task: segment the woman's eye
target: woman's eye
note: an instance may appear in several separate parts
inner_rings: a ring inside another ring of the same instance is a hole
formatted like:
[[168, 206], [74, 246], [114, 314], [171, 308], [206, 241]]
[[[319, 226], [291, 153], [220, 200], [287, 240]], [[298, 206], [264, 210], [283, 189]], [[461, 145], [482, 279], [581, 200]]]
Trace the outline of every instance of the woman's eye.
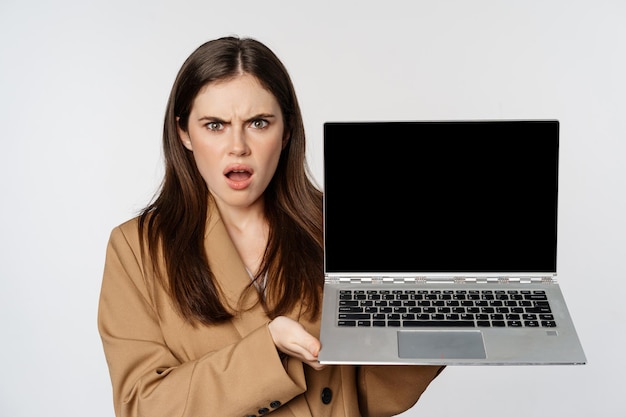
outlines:
[[257, 129], [261, 129], [267, 126], [269, 123], [267, 120], [259, 119], [257, 120], [252, 121], [251, 125], [252, 127]]
[[221, 129], [222, 125], [220, 122], [210, 122], [206, 124], [206, 126], [207, 128], [212, 131], [216, 131]]

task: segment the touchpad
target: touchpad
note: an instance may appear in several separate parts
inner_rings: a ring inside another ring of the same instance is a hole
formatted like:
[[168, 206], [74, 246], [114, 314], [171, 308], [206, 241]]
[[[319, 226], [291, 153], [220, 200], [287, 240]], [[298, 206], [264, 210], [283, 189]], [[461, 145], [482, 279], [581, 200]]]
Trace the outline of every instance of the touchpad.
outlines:
[[485, 359], [486, 355], [481, 331], [398, 331], [398, 353], [400, 358], [447, 359]]

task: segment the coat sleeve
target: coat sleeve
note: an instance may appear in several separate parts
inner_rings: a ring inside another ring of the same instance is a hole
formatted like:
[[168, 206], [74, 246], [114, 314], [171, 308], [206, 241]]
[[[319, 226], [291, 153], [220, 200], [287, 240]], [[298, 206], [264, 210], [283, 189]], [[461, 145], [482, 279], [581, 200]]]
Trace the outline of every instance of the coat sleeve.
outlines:
[[186, 363], [175, 356], [166, 344], [160, 328], [157, 312], [145, 282], [136, 236], [126, 233], [119, 227], [113, 230], [108, 244], [98, 311], [98, 326], [112, 382], [115, 413], [117, 417], [165, 417], [218, 415], [223, 416], [255, 414], [260, 408], [276, 408], [304, 392], [306, 388], [302, 367], [289, 367], [287, 372], [280, 360], [266, 325], [260, 327], [233, 344]]
[[425, 366], [415, 365], [401, 366], [397, 365], [385, 366], [360, 366], [357, 371], [357, 383], [360, 413], [366, 417], [387, 417], [396, 415], [409, 409], [415, 404], [431, 382], [445, 368], [438, 366]]

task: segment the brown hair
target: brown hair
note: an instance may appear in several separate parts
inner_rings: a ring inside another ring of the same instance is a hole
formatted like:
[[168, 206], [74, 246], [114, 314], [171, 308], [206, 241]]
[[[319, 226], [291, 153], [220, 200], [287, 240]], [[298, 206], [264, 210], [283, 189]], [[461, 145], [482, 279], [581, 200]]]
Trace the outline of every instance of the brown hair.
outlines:
[[[195, 50], [184, 63], [177, 76], [171, 91], [164, 120], [163, 147], [165, 163], [164, 178], [157, 196], [141, 213], [139, 224], [140, 235], [145, 235], [149, 254], [157, 277], [168, 291], [180, 314], [190, 322], [214, 323], [229, 319], [233, 315], [220, 300], [218, 287], [204, 250], [204, 239], [208, 205], [211, 198], [206, 185], [197, 168], [192, 153], [182, 145], [177, 132], [177, 119], [181, 129], [186, 130], [193, 101], [202, 87], [214, 81], [228, 79], [242, 73], [254, 75], [266, 89], [274, 95], [280, 106], [285, 124], [285, 133], [290, 138], [281, 154], [275, 175], [265, 191], [265, 209], [270, 231], [267, 245], [257, 277], [267, 274], [266, 301], [259, 296], [270, 318], [285, 314], [299, 306], [312, 317], [319, 315], [321, 290], [323, 282], [322, 194], [312, 181], [305, 157], [305, 137], [302, 117], [293, 85], [285, 67], [271, 50], [255, 39], [226, 37], [207, 42]], [[159, 273], [159, 259], [162, 254], [165, 273]]]

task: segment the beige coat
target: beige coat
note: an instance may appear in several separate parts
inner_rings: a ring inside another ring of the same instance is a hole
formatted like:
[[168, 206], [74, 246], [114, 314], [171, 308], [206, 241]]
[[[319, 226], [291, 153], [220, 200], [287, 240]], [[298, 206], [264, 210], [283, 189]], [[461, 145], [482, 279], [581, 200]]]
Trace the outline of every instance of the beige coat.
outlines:
[[[195, 328], [186, 323], [174, 310], [167, 295], [160, 286], [152, 287], [153, 279], [148, 273], [149, 262], [141, 257], [136, 218], [114, 229], [109, 240], [99, 306], [98, 325], [112, 382], [115, 413], [119, 417], [228, 417], [259, 416], [269, 412], [276, 417], [319, 417], [391, 416], [410, 408], [442, 368], [437, 367], [415, 366], [329, 366], [319, 372], [292, 358], [281, 362], [267, 327], [269, 320], [259, 305], [225, 323], [209, 326], [199, 325]], [[212, 215], [208, 223], [205, 242], [208, 257], [227, 301], [231, 306], [237, 305], [240, 293], [251, 280], [218, 215]], [[310, 322], [295, 316], [310, 333], [319, 338], [319, 321]]]

